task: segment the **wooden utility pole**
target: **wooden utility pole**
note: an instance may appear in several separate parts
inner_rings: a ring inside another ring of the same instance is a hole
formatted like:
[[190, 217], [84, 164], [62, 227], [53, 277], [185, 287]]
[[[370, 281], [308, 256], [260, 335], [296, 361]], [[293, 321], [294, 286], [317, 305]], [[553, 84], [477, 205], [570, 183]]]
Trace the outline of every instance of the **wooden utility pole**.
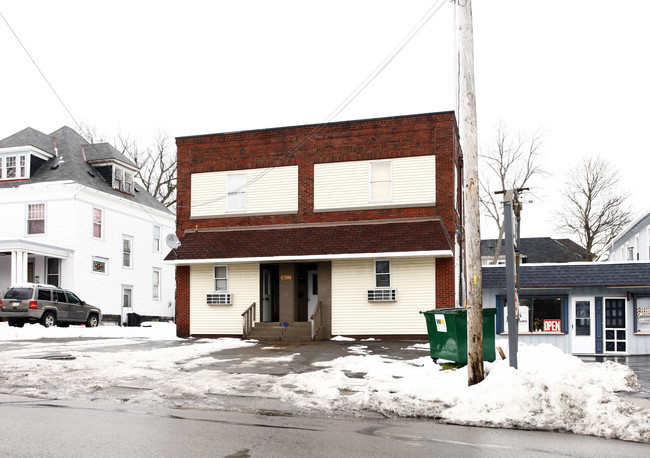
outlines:
[[460, 141], [463, 154], [464, 172], [464, 226], [466, 263], [467, 311], [468, 385], [474, 385], [484, 380], [483, 352], [483, 327], [482, 282], [480, 246], [480, 220], [478, 170], [478, 155], [476, 121], [476, 106], [474, 76], [473, 30], [471, 0], [465, 0], [464, 2], [458, 1], [457, 6], [459, 14], [459, 85], [460, 95], [459, 118]]

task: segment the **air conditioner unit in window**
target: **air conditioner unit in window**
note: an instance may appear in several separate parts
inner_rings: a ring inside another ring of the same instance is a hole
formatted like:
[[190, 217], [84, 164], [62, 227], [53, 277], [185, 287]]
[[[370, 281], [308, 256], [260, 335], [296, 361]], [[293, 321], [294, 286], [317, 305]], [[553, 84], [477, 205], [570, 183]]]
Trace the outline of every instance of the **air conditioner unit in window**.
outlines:
[[214, 293], [212, 294], [207, 294], [207, 305], [232, 305], [232, 293]]
[[392, 302], [396, 301], [396, 289], [373, 289], [368, 291], [368, 302]]

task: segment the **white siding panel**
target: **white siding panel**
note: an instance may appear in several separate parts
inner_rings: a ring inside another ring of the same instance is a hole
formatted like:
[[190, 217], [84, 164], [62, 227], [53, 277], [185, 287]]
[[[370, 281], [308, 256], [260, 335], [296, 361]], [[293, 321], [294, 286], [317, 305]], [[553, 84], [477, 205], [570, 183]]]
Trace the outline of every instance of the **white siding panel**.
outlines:
[[253, 302], [257, 303], [256, 313], [259, 317], [259, 263], [228, 264], [228, 292], [232, 294], [232, 305], [219, 305], [207, 306], [206, 295], [214, 292], [213, 265], [198, 265], [190, 266], [190, 334], [230, 334], [237, 335], [242, 333], [242, 319], [241, 315]]
[[[193, 174], [191, 178], [191, 217], [208, 217], [218, 215], [257, 214], [262, 213], [293, 213], [298, 211], [298, 166], [287, 166], [283, 167], [216, 172], [210, 172]], [[247, 184], [246, 191], [246, 208], [244, 212], [227, 211], [226, 203], [227, 187], [227, 175], [245, 173]]]
[[418, 312], [435, 308], [435, 258], [399, 258], [391, 260], [391, 287], [397, 289], [397, 302], [367, 302], [367, 290], [374, 288], [374, 260], [354, 260], [332, 261], [332, 335], [427, 334], [425, 318]]
[[315, 164], [314, 169], [314, 210], [322, 211], [346, 208], [364, 208], [380, 206], [434, 205], [436, 201], [435, 178], [435, 155], [423, 156], [391, 159], [392, 167], [392, 200], [388, 202], [370, 202], [369, 185], [370, 163], [379, 161], [351, 161], [321, 164]]

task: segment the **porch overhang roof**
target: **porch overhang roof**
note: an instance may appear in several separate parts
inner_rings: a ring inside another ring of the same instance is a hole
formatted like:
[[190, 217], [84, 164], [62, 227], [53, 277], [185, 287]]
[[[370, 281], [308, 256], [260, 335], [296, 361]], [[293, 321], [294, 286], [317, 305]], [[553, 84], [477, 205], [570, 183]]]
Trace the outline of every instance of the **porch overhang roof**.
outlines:
[[45, 244], [25, 239], [13, 239], [11, 240], [0, 240], [0, 252], [25, 251], [32, 254], [58, 258], [66, 258], [71, 256], [74, 251], [75, 250], [67, 248]]
[[175, 265], [252, 262], [290, 262], [387, 257], [453, 257], [453, 252], [450, 238], [440, 218], [420, 218], [332, 223], [318, 223], [293, 225], [187, 230], [181, 239], [181, 246], [167, 255], [165, 262]]

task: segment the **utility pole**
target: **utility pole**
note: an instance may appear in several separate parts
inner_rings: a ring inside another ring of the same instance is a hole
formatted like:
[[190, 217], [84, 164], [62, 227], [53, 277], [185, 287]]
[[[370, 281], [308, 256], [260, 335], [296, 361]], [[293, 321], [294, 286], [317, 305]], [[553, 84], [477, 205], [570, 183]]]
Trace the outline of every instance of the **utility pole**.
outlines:
[[483, 351], [483, 323], [481, 259], [480, 250], [480, 226], [477, 137], [476, 122], [476, 106], [474, 76], [473, 33], [471, 0], [456, 3], [459, 14], [459, 84], [460, 94], [459, 117], [460, 142], [463, 154], [464, 186], [464, 227], [466, 260], [467, 310], [468, 385], [470, 386], [481, 382], [484, 378]]
[[505, 194], [503, 205], [504, 205], [505, 248], [506, 268], [507, 308], [508, 341], [509, 349], [509, 366], [518, 369], [518, 364], [517, 358], [518, 344], [519, 301], [518, 296], [519, 262], [520, 220], [520, 214], [522, 206], [519, 200], [519, 193], [529, 188], [521, 188], [498, 192], [496, 194]]

